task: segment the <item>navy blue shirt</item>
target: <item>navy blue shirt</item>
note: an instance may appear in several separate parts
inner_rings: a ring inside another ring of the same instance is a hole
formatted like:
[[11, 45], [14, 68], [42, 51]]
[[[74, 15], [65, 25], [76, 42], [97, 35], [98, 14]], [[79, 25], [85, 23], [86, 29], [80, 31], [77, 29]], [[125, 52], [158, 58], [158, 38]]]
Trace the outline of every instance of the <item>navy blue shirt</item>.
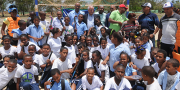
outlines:
[[105, 26], [108, 27], [110, 26], [110, 24], [108, 20], [111, 13], [108, 13], [106, 16]]
[[146, 15], [144, 14], [140, 15], [138, 21], [141, 26], [141, 29], [146, 29], [150, 30], [150, 33], [153, 33], [155, 29], [154, 24], [157, 26], [159, 25], [159, 20], [156, 14], [150, 12]]

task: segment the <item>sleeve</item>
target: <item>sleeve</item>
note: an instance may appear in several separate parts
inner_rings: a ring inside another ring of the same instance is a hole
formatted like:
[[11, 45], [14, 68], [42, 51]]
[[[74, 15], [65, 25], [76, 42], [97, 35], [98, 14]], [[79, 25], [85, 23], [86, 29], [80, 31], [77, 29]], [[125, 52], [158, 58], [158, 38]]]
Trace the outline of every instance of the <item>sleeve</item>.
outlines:
[[114, 14], [117, 12], [114, 11], [110, 14], [109, 18], [114, 19], [116, 15]]
[[21, 48], [22, 48], [19, 44], [17, 47], [17, 53], [20, 53], [21, 52]]
[[36, 47], [36, 51], [39, 51], [40, 49], [40, 47], [35, 44], [34, 44]]
[[97, 83], [99, 88], [100, 87], [103, 85], [103, 84], [101, 80], [100, 81], [99, 77], [97, 77], [98, 83]]
[[55, 54], [53, 52], [52, 55], [50, 58], [51, 61], [55, 60], [57, 58]]
[[106, 83], [104, 90], [110, 90], [112, 82], [111, 83], [111, 79], [109, 79]]
[[131, 89], [132, 87], [129, 81], [126, 79], [126, 83], [124, 84], [126, 84], [126, 88]]
[[58, 68], [58, 63], [56, 61], [58, 60], [55, 60], [52, 66], [52, 69], [57, 68]]
[[179, 90], [180, 88], [180, 81], [175, 87], [175, 89]]
[[161, 72], [157, 79], [158, 83], [161, 85], [163, 85], [163, 80], [164, 72], [165, 71]]
[[70, 60], [68, 58], [68, 69], [72, 68], [72, 64]]
[[158, 26], [159, 24], [159, 20], [156, 14], [155, 13], [154, 19], [155, 17], [155, 25]]
[[131, 53], [129, 47], [126, 46], [125, 50], [126, 49], [125, 51], [130, 57]]
[[106, 69], [106, 67], [105, 67], [107, 64], [106, 65], [100, 64], [100, 68], [99, 66], [100, 71], [105, 71]]
[[145, 57], [148, 59], [152, 59], [150, 57], [150, 53], [148, 49], [146, 49], [146, 53]]
[[39, 75], [38, 72], [37, 66], [36, 68], [33, 64], [34, 70], [34, 75]]
[[65, 83], [65, 90], [72, 90], [67, 80], [64, 79]]
[[21, 71], [19, 67], [16, 72], [14, 77], [16, 78], [20, 78], [21, 76], [21, 72], [20, 74]]
[[88, 30], [87, 26], [84, 22], [84, 31]]
[[4, 23], [7, 25], [10, 23], [6, 17], [3, 22]]
[[12, 47], [14, 48], [13, 51], [15, 53], [17, 53], [17, 48], [16, 47]]
[[26, 33], [29, 34], [30, 34], [30, 31], [31, 27], [30, 25], [27, 29], [26, 27]]
[[42, 56], [38, 56], [39, 66], [43, 65], [45, 63], [41, 60], [44, 60], [40, 57]]
[[121, 30], [124, 30], [125, 22], [123, 22], [121, 28]]
[[86, 82], [88, 81], [84, 80], [87, 78], [82, 77], [82, 86], [83, 90], [86, 90]]
[[137, 70], [136, 70], [132, 67], [131, 66], [132, 72], [137, 72]]
[[41, 36], [44, 36], [44, 31], [41, 27]]
[[55, 25], [55, 17], [52, 22], [52, 26], [54, 29]]
[[162, 21], [160, 20], [158, 27], [158, 28], [162, 29]]

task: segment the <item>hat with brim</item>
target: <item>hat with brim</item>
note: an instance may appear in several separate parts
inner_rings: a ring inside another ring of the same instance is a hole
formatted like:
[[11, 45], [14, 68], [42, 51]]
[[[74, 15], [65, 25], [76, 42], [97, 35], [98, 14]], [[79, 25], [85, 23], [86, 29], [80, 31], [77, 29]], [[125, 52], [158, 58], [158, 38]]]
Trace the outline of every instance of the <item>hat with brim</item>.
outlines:
[[170, 2], [168, 2], [164, 4], [163, 7], [164, 8], [169, 8], [173, 7], [173, 4]]
[[150, 8], [152, 7], [151, 3], [146, 3], [140, 6], [142, 7], [146, 7], [146, 6]]
[[122, 8], [128, 9], [124, 4], [120, 4], [119, 7]]

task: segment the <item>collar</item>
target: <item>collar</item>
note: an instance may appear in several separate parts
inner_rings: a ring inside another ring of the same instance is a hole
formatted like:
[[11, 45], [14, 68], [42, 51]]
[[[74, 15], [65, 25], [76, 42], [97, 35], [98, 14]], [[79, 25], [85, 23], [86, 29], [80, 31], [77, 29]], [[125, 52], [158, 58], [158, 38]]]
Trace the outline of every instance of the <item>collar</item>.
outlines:
[[[36, 27], [37, 28], [34, 23], [33, 26], [34, 27]], [[38, 28], [40, 27], [38, 24]]]
[[[74, 11], [73, 9], [73, 13], [76, 13], [75, 9]], [[77, 14], [81, 13], [80, 12], [80, 9], [79, 12]]]
[[[148, 15], [152, 14], [151, 13], [151, 11], [147, 14]], [[146, 15], [145, 13], [143, 14]]]
[[165, 15], [166, 18], [170, 18], [175, 16], [174, 15], [177, 13], [173, 12], [173, 14], [169, 17], [166, 16], [168, 15]]
[[90, 15], [89, 14], [88, 12], [88, 16], [91, 16], [92, 17], [95, 15], [93, 14], [92, 16]]
[[[115, 48], [115, 49], [117, 49], [123, 47], [124, 44], [122, 43]], [[115, 47], [115, 45], [113, 46]]]

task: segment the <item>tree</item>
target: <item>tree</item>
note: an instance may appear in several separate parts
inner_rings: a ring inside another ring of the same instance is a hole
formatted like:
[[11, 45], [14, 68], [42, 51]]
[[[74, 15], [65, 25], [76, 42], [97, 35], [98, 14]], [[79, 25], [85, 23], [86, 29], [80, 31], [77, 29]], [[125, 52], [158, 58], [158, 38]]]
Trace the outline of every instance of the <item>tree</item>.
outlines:
[[0, 9], [2, 13], [2, 17], [4, 17], [4, 12], [3, 12], [5, 9], [7, 4], [6, 0], [0, 0]]

